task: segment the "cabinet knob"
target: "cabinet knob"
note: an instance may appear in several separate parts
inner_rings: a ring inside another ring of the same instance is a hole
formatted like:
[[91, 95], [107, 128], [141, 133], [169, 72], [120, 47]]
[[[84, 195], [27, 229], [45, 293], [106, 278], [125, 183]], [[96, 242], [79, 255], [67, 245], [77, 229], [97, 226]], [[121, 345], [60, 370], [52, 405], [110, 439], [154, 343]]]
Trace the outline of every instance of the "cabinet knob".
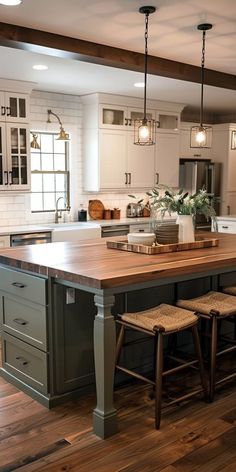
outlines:
[[126, 117], [124, 121], [126, 122], [124, 123], [126, 127], [128, 124], [128, 119]]

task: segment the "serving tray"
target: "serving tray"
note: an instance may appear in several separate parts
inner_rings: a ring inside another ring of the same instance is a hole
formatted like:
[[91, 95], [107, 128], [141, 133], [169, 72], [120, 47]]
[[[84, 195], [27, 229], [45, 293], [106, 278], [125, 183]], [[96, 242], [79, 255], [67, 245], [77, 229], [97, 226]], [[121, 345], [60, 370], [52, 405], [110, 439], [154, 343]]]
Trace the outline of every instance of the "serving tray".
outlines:
[[157, 254], [174, 252], [186, 250], [199, 249], [218, 246], [219, 242], [219, 239], [213, 238], [203, 238], [197, 237], [195, 242], [178, 243], [170, 244], [166, 244], [154, 246], [149, 246], [140, 244], [128, 243], [127, 238], [125, 239], [114, 241], [108, 240], [106, 243], [108, 248], [115, 249], [132, 252], [140, 253], [150, 255]]

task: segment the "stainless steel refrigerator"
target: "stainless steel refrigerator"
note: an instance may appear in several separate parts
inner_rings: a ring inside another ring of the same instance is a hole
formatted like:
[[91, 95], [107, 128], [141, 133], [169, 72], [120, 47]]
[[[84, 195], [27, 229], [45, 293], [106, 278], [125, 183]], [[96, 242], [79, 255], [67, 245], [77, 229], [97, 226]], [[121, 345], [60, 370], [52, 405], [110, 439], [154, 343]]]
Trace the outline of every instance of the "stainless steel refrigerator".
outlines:
[[[213, 162], [209, 159], [200, 160], [184, 159], [180, 159], [179, 176], [179, 187], [192, 194], [196, 193], [199, 189], [205, 188], [217, 215], [220, 215], [220, 202], [221, 180], [222, 164]], [[196, 228], [210, 230], [211, 228], [211, 221], [207, 222], [205, 217], [202, 215], [198, 215], [196, 221]]]

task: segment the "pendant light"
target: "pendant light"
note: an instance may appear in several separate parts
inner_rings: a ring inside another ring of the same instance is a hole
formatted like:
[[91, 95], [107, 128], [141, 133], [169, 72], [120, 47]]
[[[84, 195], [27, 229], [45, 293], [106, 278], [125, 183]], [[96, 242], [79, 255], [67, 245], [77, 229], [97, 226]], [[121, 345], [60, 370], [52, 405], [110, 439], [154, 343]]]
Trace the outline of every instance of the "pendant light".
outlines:
[[197, 25], [198, 30], [202, 31], [202, 48], [201, 71], [201, 91], [200, 114], [200, 121], [199, 126], [195, 126], [191, 128], [191, 138], [190, 147], [194, 148], [211, 148], [212, 131], [212, 127], [203, 125], [203, 103], [204, 81], [204, 75], [205, 69], [204, 71], [205, 59], [205, 47], [206, 31], [212, 29], [212, 24], [205, 23]]
[[145, 56], [144, 61], [145, 59], [144, 66], [144, 108], [143, 119], [134, 120], [134, 144], [141, 145], [151, 145], [155, 144], [155, 135], [156, 121], [152, 119], [147, 119], [146, 100], [147, 78], [147, 70], [148, 48], [147, 44], [148, 38], [148, 27], [149, 15], [155, 12], [156, 8], [152, 6], [144, 6], [139, 8], [139, 12], [145, 15]]
[[47, 110], [48, 116], [47, 123], [51, 123], [50, 115], [52, 115], [56, 117], [60, 125], [60, 129], [58, 137], [55, 139], [65, 141], [69, 141], [69, 134], [65, 132], [64, 127], [63, 129], [62, 123], [59, 117], [56, 113], [52, 112], [52, 110]]

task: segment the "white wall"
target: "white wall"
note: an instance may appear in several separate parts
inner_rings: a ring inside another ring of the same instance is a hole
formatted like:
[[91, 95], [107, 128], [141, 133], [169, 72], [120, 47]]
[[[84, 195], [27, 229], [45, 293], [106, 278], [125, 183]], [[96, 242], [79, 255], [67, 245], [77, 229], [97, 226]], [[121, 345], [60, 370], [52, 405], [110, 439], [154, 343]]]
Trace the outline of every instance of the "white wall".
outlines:
[[[31, 118], [30, 125], [31, 130], [59, 132], [59, 125], [56, 118], [52, 117], [52, 124], [46, 123], [47, 119], [47, 109], [52, 109], [52, 111], [59, 115], [65, 129], [71, 136], [71, 154], [70, 158], [71, 172], [71, 220], [77, 220], [77, 213], [81, 203], [85, 209], [90, 199], [100, 199], [106, 208], [112, 208], [116, 207], [121, 209], [121, 216], [125, 216], [126, 205], [131, 199], [124, 193], [119, 194], [115, 193], [107, 194], [86, 194], [82, 192], [82, 174], [83, 170], [82, 155], [81, 151], [82, 147], [82, 104], [79, 96], [37, 91], [32, 91], [30, 98], [30, 114]], [[16, 192], [0, 192], [0, 226], [6, 226], [27, 224], [54, 221], [54, 213], [31, 213], [30, 206], [30, 192], [26, 193]], [[137, 194], [137, 198], [142, 198], [145, 194]]]

